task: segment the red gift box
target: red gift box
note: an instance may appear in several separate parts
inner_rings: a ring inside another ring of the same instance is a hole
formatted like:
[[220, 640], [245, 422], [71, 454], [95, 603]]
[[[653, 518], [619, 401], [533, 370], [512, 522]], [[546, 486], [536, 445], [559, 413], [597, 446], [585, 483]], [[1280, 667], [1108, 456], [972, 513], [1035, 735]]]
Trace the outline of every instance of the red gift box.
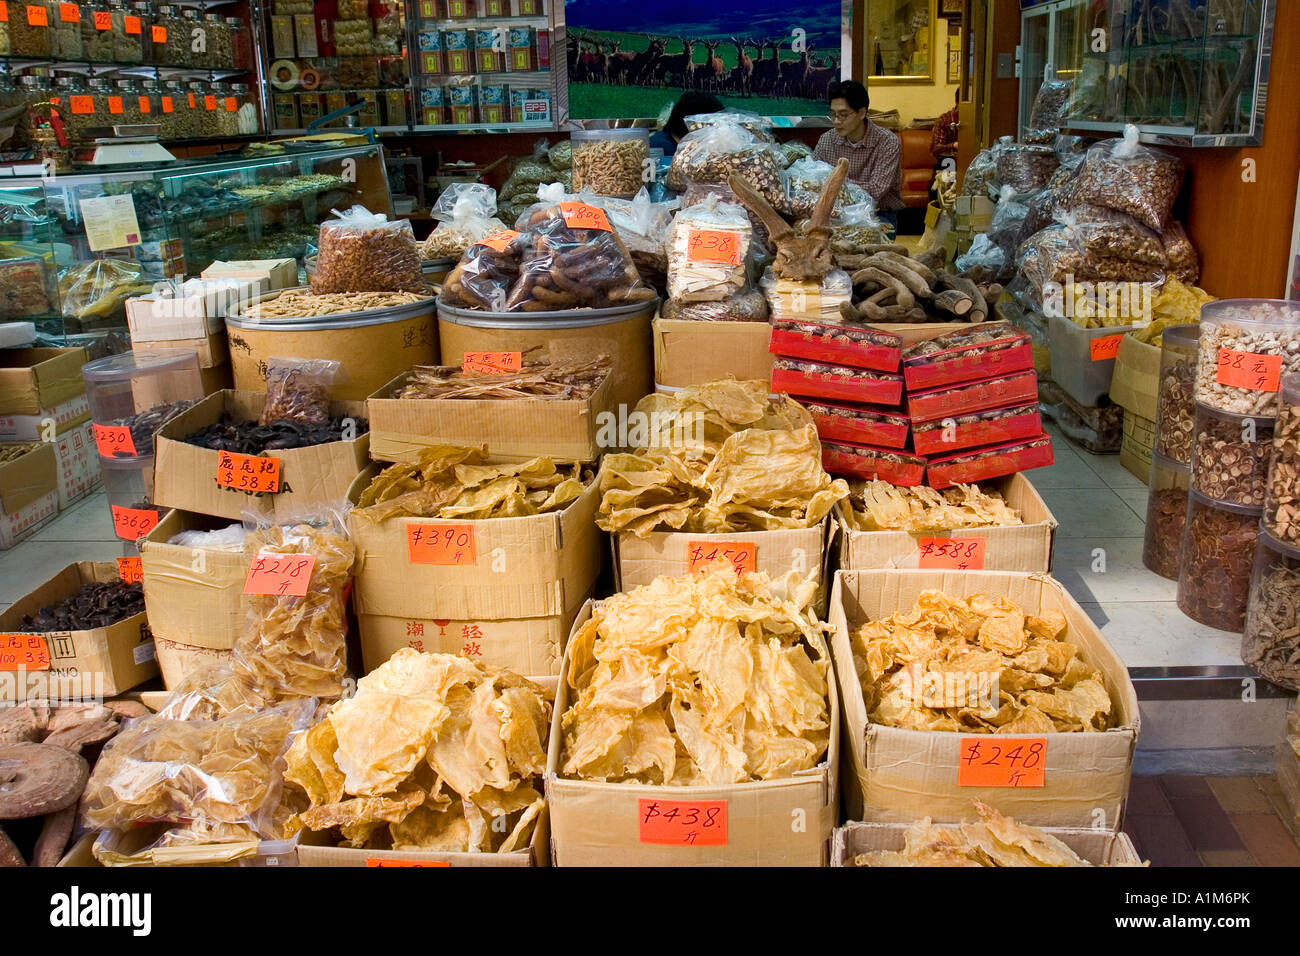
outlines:
[[994, 445], [1036, 436], [1043, 433], [1039, 407], [1036, 402], [1007, 408], [984, 411], [962, 416], [912, 423], [912, 448], [918, 454], [948, 456], [959, 450], [984, 445]]
[[842, 325], [794, 320], [774, 321], [770, 338], [769, 351], [774, 354], [886, 372], [897, 372], [902, 358], [902, 336], [873, 329]]
[[901, 486], [917, 486], [923, 483], [926, 462], [923, 458], [893, 449], [846, 443], [822, 442], [822, 460], [824, 469], [831, 474], [847, 475], [868, 479], [879, 479]]
[[992, 326], [975, 326], [968, 330], [950, 333], [933, 340], [915, 343], [906, 350], [903, 359], [903, 375], [909, 392], [941, 386], [1003, 376], [1014, 372], [1033, 368], [1033, 355], [1031, 342], [1027, 334], [1006, 323], [998, 323]]
[[909, 394], [907, 399], [908, 415], [914, 421], [925, 421], [1037, 401], [1037, 373], [1031, 370], [959, 385], [947, 386]]
[[903, 390], [902, 375], [871, 371], [840, 365], [780, 357], [774, 362], [771, 380], [772, 392], [851, 402], [895, 406], [899, 405]]
[[927, 484], [936, 489], [943, 489], [958, 483], [976, 483], [1051, 464], [1055, 461], [1050, 437], [1044, 433], [1029, 440], [973, 449], [952, 456], [931, 460], [927, 469]]
[[903, 414], [883, 409], [835, 403], [822, 403], [805, 400], [800, 403], [811, 413], [820, 438], [891, 448], [905, 448], [911, 421]]

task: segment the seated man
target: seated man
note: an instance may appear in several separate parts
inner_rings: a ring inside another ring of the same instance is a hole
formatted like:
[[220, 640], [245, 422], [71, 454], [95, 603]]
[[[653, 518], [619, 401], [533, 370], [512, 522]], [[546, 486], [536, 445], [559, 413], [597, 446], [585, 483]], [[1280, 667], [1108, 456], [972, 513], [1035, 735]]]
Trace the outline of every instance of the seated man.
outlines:
[[834, 165], [841, 157], [849, 160], [848, 179], [865, 189], [875, 200], [879, 217], [892, 225], [897, 226], [897, 211], [905, 208], [901, 196], [901, 143], [896, 135], [870, 122], [867, 118], [869, 101], [866, 87], [855, 81], [832, 82], [829, 90], [830, 116], [834, 128], [821, 136], [813, 153], [815, 158]]

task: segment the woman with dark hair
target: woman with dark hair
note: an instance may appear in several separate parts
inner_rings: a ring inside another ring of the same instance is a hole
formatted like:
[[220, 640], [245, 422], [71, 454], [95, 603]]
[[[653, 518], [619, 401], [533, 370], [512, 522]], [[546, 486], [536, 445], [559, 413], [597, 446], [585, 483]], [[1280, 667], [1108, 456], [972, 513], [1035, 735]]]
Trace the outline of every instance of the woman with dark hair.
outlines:
[[678, 142], [687, 134], [686, 117], [698, 114], [716, 113], [725, 110], [724, 104], [714, 94], [692, 91], [683, 94], [675, 104], [663, 129], [650, 136], [650, 148], [662, 148], [665, 158], [674, 155]]

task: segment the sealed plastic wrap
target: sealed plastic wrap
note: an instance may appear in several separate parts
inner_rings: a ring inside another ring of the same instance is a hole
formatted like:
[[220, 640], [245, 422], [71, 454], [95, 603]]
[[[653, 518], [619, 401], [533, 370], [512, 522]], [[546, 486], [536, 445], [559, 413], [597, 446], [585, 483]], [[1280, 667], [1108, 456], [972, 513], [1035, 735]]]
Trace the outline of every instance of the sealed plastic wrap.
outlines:
[[903, 379], [901, 375], [878, 372], [836, 364], [781, 357], [774, 360], [770, 386], [777, 392], [836, 401], [857, 402], [890, 406], [898, 404], [903, 392]]
[[1022, 141], [1028, 144], [1052, 145], [1058, 133], [1065, 115], [1066, 106], [1070, 98], [1073, 86], [1072, 81], [1048, 78], [1041, 85], [1034, 99]]
[[1025, 440], [1018, 440], [994, 446], [984, 446], [941, 458], [931, 458], [928, 462], [926, 480], [931, 487], [941, 489], [963, 483], [969, 484], [1006, 476], [1038, 467], [1050, 466], [1054, 460], [1051, 438], [1045, 434]]
[[855, 325], [844, 322], [823, 323], [809, 320], [780, 319], [774, 321], [770, 341], [770, 352], [787, 357], [834, 363], [883, 372], [897, 372], [903, 351], [903, 339], [901, 335], [866, 326]]
[[742, 206], [748, 215], [753, 235], [751, 246], [757, 263], [771, 260], [770, 247], [767, 229], [761, 218], [744, 206], [737, 194], [724, 184], [690, 184], [680, 196], [680, 209], [685, 210], [707, 201], [713, 197], [719, 202]]
[[1195, 441], [1192, 457], [1192, 487], [1209, 498], [1243, 505], [1260, 506], [1264, 504], [1266, 483], [1274, 438], [1274, 419], [1261, 416], [1244, 416], [1218, 411], [1201, 403], [1195, 405], [1194, 426]]
[[458, 259], [476, 242], [507, 227], [496, 215], [496, 190], [481, 183], [453, 183], [444, 190], [433, 207], [432, 216], [440, 223], [420, 245], [420, 257], [424, 260], [447, 258]]
[[1300, 690], [1300, 549], [1280, 542], [1266, 532], [1261, 532], [1259, 539], [1242, 642], [1242, 658], [1245, 664], [1270, 681], [1293, 691]]
[[704, 301], [682, 302], [670, 299], [665, 302], [660, 312], [664, 319], [729, 322], [751, 322], [768, 321], [769, 309], [765, 296], [757, 288], [749, 288], [717, 301]]
[[797, 140], [792, 140], [780, 144], [780, 148], [786, 159], [786, 166], [791, 165], [801, 159], [812, 157], [812, 149], [806, 144]]
[[502, 853], [526, 849], [545, 802], [541, 791], [552, 707], [545, 690], [505, 669], [485, 667], [461, 656], [423, 653], [404, 647], [358, 682], [355, 697], [336, 703], [320, 723], [296, 739], [286, 757], [285, 777], [293, 791], [301, 790], [310, 805], [290, 821], [288, 829], [325, 833], [330, 843], [387, 850]]
[[1199, 278], [1199, 257], [1182, 224], [1176, 220], [1171, 219], [1160, 234], [1168, 270], [1172, 275], [1188, 285], [1195, 285]]
[[1137, 126], [1127, 125], [1121, 138], [1106, 139], [1089, 148], [1075, 187], [1074, 198], [1077, 203], [1105, 206], [1127, 214], [1155, 231], [1164, 229], [1183, 182], [1184, 166], [1182, 160], [1170, 153], [1140, 144]]
[[1277, 412], [1281, 376], [1300, 371], [1300, 304], [1281, 300], [1237, 299], [1212, 302], [1203, 307], [1200, 328], [1199, 362], [1196, 383], [1196, 400], [1220, 410], [1237, 414], [1272, 416]]
[[48, 317], [58, 310], [58, 300], [50, 266], [44, 257], [34, 255], [0, 259], [0, 321], [6, 321]]
[[762, 275], [759, 284], [767, 298], [773, 320], [792, 319], [808, 319], [832, 323], [842, 321], [842, 306], [851, 304], [852, 280], [844, 269], [834, 269], [821, 280], [798, 281], [777, 278], [770, 266]]
[[814, 401], [805, 399], [800, 402], [811, 414], [819, 436], [824, 441], [831, 440], [854, 444], [871, 445], [900, 450], [906, 445], [910, 424], [908, 417], [890, 408]]
[[519, 275], [521, 257], [527, 242], [520, 233], [508, 230], [473, 245], [468, 249], [443, 283], [440, 301], [452, 306], [489, 311], [504, 311], [507, 298]]
[[419, 292], [425, 289], [419, 250], [409, 220], [389, 221], [385, 215], [372, 213], [359, 204], [344, 212], [333, 211], [336, 218], [322, 223], [319, 230], [317, 268], [310, 281], [311, 292], [318, 293], [393, 291]]
[[1001, 187], [1011, 186], [1017, 194], [1026, 194], [1045, 187], [1060, 163], [1053, 149], [1048, 146], [1009, 143], [1002, 145], [996, 152], [996, 178]]
[[920, 455], [946, 455], [963, 449], [1010, 442], [1017, 439], [1031, 438], [1043, 434], [1042, 422], [1038, 402], [974, 413], [968, 415], [925, 422], [912, 422], [912, 449]]
[[321, 424], [330, 420], [329, 403], [330, 389], [344, 377], [342, 363], [334, 360], [273, 357], [267, 360], [267, 390], [265, 404], [259, 420], [259, 425], [268, 425], [273, 422], [284, 420]]
[[983, 149], [975, 156], [967, 168], [962, 183], [962, 196], [989, 196], [990, 187], [996, 176], [996, 159], [991, 149]]
[[721, 300], [743, 291], [747, 278], [747, 260], [752, 233], [745, 206], [721, 203], [711, 196], [706, 201], [679, 212], [670, 228], [667, 242], [668, 256], [668, 290], [670, 298], [684, 302]]
[[1181, 464], [1155, 452], [1152, 457], [1142, 561], [1145, 567], [1161, 576], [1174, 581], [1178, 580], [1182, 554], [1182, 542], [1188, 509], [1188, 491], [1190, 483], [1190, 469], [1187, 464]]
[[839, 206], [831, 221], [831, 249], [834, 256], [870, 254], [870, 247], [893, 242], [894, 228], [880, 220], [877, 214], [874, 200], [868, 194], [862, 201], [849, 205]]
[[546, 142], [542, 140], [537, 143], [531, 156], [519, 161], [512, 170], [502, 187], [499, 198], [502, 203], [513, 201], [518, 198], [532, 198], [541, 184], [553, 182], [558, 178], [557, 172], [561, 167], [552, 166], [547, 160], [548, 150]]
[[777, 143], [772, 131], [772, 123], [768, 118], [749, 111], [729, 109], [713, 113], [693, 114], [684, 118], [688, 133], [723, 126], [734, 126], [742, 128], [760, 141], [770, 143]]
[[666, 290], [668, 266], [666, 244], [676, 211], [680, 208], [680, 200], [653, 201], [649, 191], [643, 186], [631, 200], [608, 197], [593, 197], [589, 201], [605, 211], [611, 225], [629, 252], [643, 282], [659, 291]]
[[1292, 374], [1283, 378], [1281, 386], [1281, 401], [1275, 423], [1274, 437], [1265, 502], [1264, 528], [1280, 541], [1289, 546], [1300, 546], [1300, 374]]
[[1259, 531], [1261, 508], [1214, 501], [1194, 490], [1189, 491], [1187, 519], [1182, 544], [1176, 603], [1182, 612], [1195, 621], [1220, 630], [1240, 633], [1243, 629]]
[[142, 267], [137, 263], [114, 259], [96, 259], [91, 261], [70, 266], [62, 274], [59, 281], [59, 295], [64, 319], [78, 321], [85, 330], [108, 324], [120, 325], [125, 323], [124, 311], [126, 298], [150, 293], [154, 284], [142, 276]]
[[[1024, 239], [1029, 238], [1026, 229], [1026, 222], [1029, 211], [1028, 202], [1017, 201], [1014, 188], [1004, 184], [987, 232], [987, 239], [1002, 250], [1005, 262], [1014, 261], [1015, 253]], [[997, 275], [998, 279], [1008, 278], [1010, 274], [1009, 269]]]
[[842, 441], [824, 441], [823, 446], [823, 465], [829, 473], [870, 480], [882, 480], [898, 486], [913, 487], [921, 485], [924, 478], [926, 460], [922, 457], [897, 448], [879, 447]]
[[[690, 133], [680, 141], [668, 174], [667, 183], [670, 189], [683, 192], [689, 184], [726, 184], [733, 173], [743, 176], [780, 214], [789, 212], [781, 174], [783, 156], [779, 148], [756, 137], [753, 133], [734, 123], [721, 121]], [[712, 114], [722, 117], [728, 114]]]
[[1004, 248], [994, 243], [987, 234], [982, 233], [976, 235], [970, 247], [954, 260], [954, 266], [965, 277], [977, 283], [997, 282], [1013, 273], [1013, 259]]
[[[811, 215], [820, 197], [821, 191], [833, 171], [833, 166], [823, 161], [809, 157], [795, 161], [780, 174], [785, 185], [791, 216], [805, 218]], [[846, 181], [835, 202], [835, 211], [839, 212], [845, 207], [861, 203], [870, 196], [858, 185]]]
[[573, 157], [573, 141], [563, 141], [550, 147], [548, 157], [550, 165], [557, 170], [571, 170]]
[[[83, 823], [90, 828], [128, 831], [147, 825], [160, 825], [161, 832], [147, 850], [136, 851], [147, 858], [150, 851], [175, 850], [175, 862], [186, 862], [182, 847], [281, 839], [286, 816], [279, 810], [283, 791], [284, 756], [294, 735], [309, 727], [317, 703], [309, 699], [281, 704], [259, 712], [244, 712], [213, 720], [181, 720], [152, 715], [133, 720], [105, 746], [82, 796]], [[100, 862], [121, 864], [135, 861], [109, 858]]]
[[1165, 328], [1162, 339], [1157, 405], [1157, 424], [1154, 451], [1182, 465], [1190, 465], [1194, 440], [1194, 391], [1198, 360], [1199, 325], [1183, 325]]
[[649, 130], [642, 128], [621, 128], [594, 130], [576, 130], [571, 134], [572, 152], [572, 188], [574, 192], [589, 190], [599, 196], [630, 198], [641, 188], [646, 176], [646, 164], [650, 157], [649, 146]]
[[1091, 258], [1105, 257], [1130, 260], [1162, 267], [1169, 265], [1164, 242], [1159, 232], [1153, 230], [1127, 214], [1103, 206], [1081, 205], [1072, 210], [1074, 234], [1084, 253]]

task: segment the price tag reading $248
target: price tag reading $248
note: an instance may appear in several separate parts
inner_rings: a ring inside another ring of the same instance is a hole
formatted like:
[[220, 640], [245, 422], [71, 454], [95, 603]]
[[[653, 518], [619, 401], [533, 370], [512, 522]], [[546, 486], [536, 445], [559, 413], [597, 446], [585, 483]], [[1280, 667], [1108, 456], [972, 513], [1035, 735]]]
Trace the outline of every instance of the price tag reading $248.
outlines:
[[639, 841], [645, 843], [679, 846], [726, 846], [728, 842], [728, 801], [678, 801], [638, 799]]
[[994, 736], [978, 737], [962, 737], [959, 744], [958, 765], [958, 787], [1043, 787], [1047, 738], [1002, 738]]
[[243, 589], [244, 594], [265, 594], [279, 596], [305, 596], [308, 588], [316, 559], [316, 555], [259, 553], [252, 561]]

